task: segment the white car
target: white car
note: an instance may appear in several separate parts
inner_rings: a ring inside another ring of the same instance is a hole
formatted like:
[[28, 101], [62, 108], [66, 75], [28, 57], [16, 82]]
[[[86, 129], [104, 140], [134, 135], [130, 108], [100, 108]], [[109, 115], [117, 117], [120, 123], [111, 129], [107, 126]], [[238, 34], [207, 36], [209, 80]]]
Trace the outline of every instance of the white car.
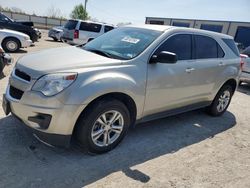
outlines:
[[91, 21], [87, 21], [77, 20], [71, 19], [73, 20], [68, 20], [64, 27], [63, 32], [62, 41], [72, 45], [81, 45], [86, 43], [103, 34], [115, 28], [114, 26], [109, 24], [96, 22]]
[[25, 48], [31, 46], [32, 42], [32, 41], [29, 36], [23, 33], [7, 29], [1, 29], [0, 27], [0, 43], [5, 52], [16, 52], [21, 48]]

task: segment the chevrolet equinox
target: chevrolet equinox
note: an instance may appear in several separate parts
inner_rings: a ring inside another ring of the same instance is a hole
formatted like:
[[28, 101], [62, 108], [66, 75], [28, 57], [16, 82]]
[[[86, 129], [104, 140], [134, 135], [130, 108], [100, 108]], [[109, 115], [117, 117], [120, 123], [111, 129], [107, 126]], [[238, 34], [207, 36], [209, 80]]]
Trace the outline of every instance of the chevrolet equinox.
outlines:
[[226, 112], [239, 81], [239, 74], [241, 70], [239, 52], [231, 36], [218, 33], [189, 28], [182, 28], [169, 26], [144, 25], [121, 27], [111, 31], [81, 46], [74, 46], [51, 49], [26, 55], [19, 59], [11, 74], [8, 86], [3, 98], [3, 108], [6, 114], [10, 113], [31, 128], [36, 138], [47, 144], [55, 146], [69, 146], [72, 135], [86, 151], [94, 153], [103, 153], [109, 151], [119, 144], [124, 137], [129, 127], [133, 124], [205, 107], [211, 116], [219, 116]]

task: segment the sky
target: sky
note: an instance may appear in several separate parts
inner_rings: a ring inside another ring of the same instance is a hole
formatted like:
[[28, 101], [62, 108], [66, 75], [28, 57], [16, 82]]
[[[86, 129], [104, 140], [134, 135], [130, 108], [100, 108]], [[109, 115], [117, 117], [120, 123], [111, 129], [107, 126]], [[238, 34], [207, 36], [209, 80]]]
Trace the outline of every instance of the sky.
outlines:
[[[217, 20], [237, 21], [250, 22], [250, 0], [88, 0], [87, 9], [88, 12], [91, 17], [104, 22], [115, 24], [122, 22], [131, 22], [135, 24], [145, 23], [145, 17], [157, 17], [180, 18], [200, 19]], [[0, 5], [3, 7], [17, 7], [28, 13], [34, 13], [37, 15], [45, 16], [50, 8], [53, 6], [61, 10], [63, 16], [69, 18], [70, 13], [75, 5], [82, 3], [84, 4], [84, 0], [0, 0]]]

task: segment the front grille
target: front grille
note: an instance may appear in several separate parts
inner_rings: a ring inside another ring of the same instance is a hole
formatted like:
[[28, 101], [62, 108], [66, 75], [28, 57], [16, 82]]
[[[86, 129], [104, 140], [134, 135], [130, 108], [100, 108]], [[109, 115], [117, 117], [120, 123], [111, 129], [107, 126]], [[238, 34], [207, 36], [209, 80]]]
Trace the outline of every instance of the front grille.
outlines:
[[10, 86], [9, 91], [9, 93], [12, 98], [20, 100], [22, 97], [24, 92], [12, 86]]
[[18, 77], [22, 78], [23, 80], [30, 81], [31, 79], [31, 77], [27, 74], [23, 72], [18, 69], [15, 70], [15, 75]]

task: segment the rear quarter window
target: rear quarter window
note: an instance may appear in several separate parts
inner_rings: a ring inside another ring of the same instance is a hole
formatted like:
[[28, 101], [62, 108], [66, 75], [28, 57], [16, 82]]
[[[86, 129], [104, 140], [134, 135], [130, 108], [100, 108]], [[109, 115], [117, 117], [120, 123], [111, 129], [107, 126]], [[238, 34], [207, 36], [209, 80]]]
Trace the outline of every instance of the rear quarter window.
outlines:
[[93, 23], [81, 22], [79, 30], [81, 30], [86, 31], [99, 33], [101, 29], [102, 25]]
[[228, 47], [232, 50], [235, 55], [239, 57], [240, 55], [239, 51], [234, 41], [235, 40], [229, 39], [222, 39]]
[[105, 33], [114, 29], [114, 27], [110, 26], [104, 26], [104, 31]]
[[74, 20], [71, 20], [67, 21], [67, 22], [64, 27], [65, 28], [69, 30], [71, 30], [75, 29], [78, 22], [79, 21]]

